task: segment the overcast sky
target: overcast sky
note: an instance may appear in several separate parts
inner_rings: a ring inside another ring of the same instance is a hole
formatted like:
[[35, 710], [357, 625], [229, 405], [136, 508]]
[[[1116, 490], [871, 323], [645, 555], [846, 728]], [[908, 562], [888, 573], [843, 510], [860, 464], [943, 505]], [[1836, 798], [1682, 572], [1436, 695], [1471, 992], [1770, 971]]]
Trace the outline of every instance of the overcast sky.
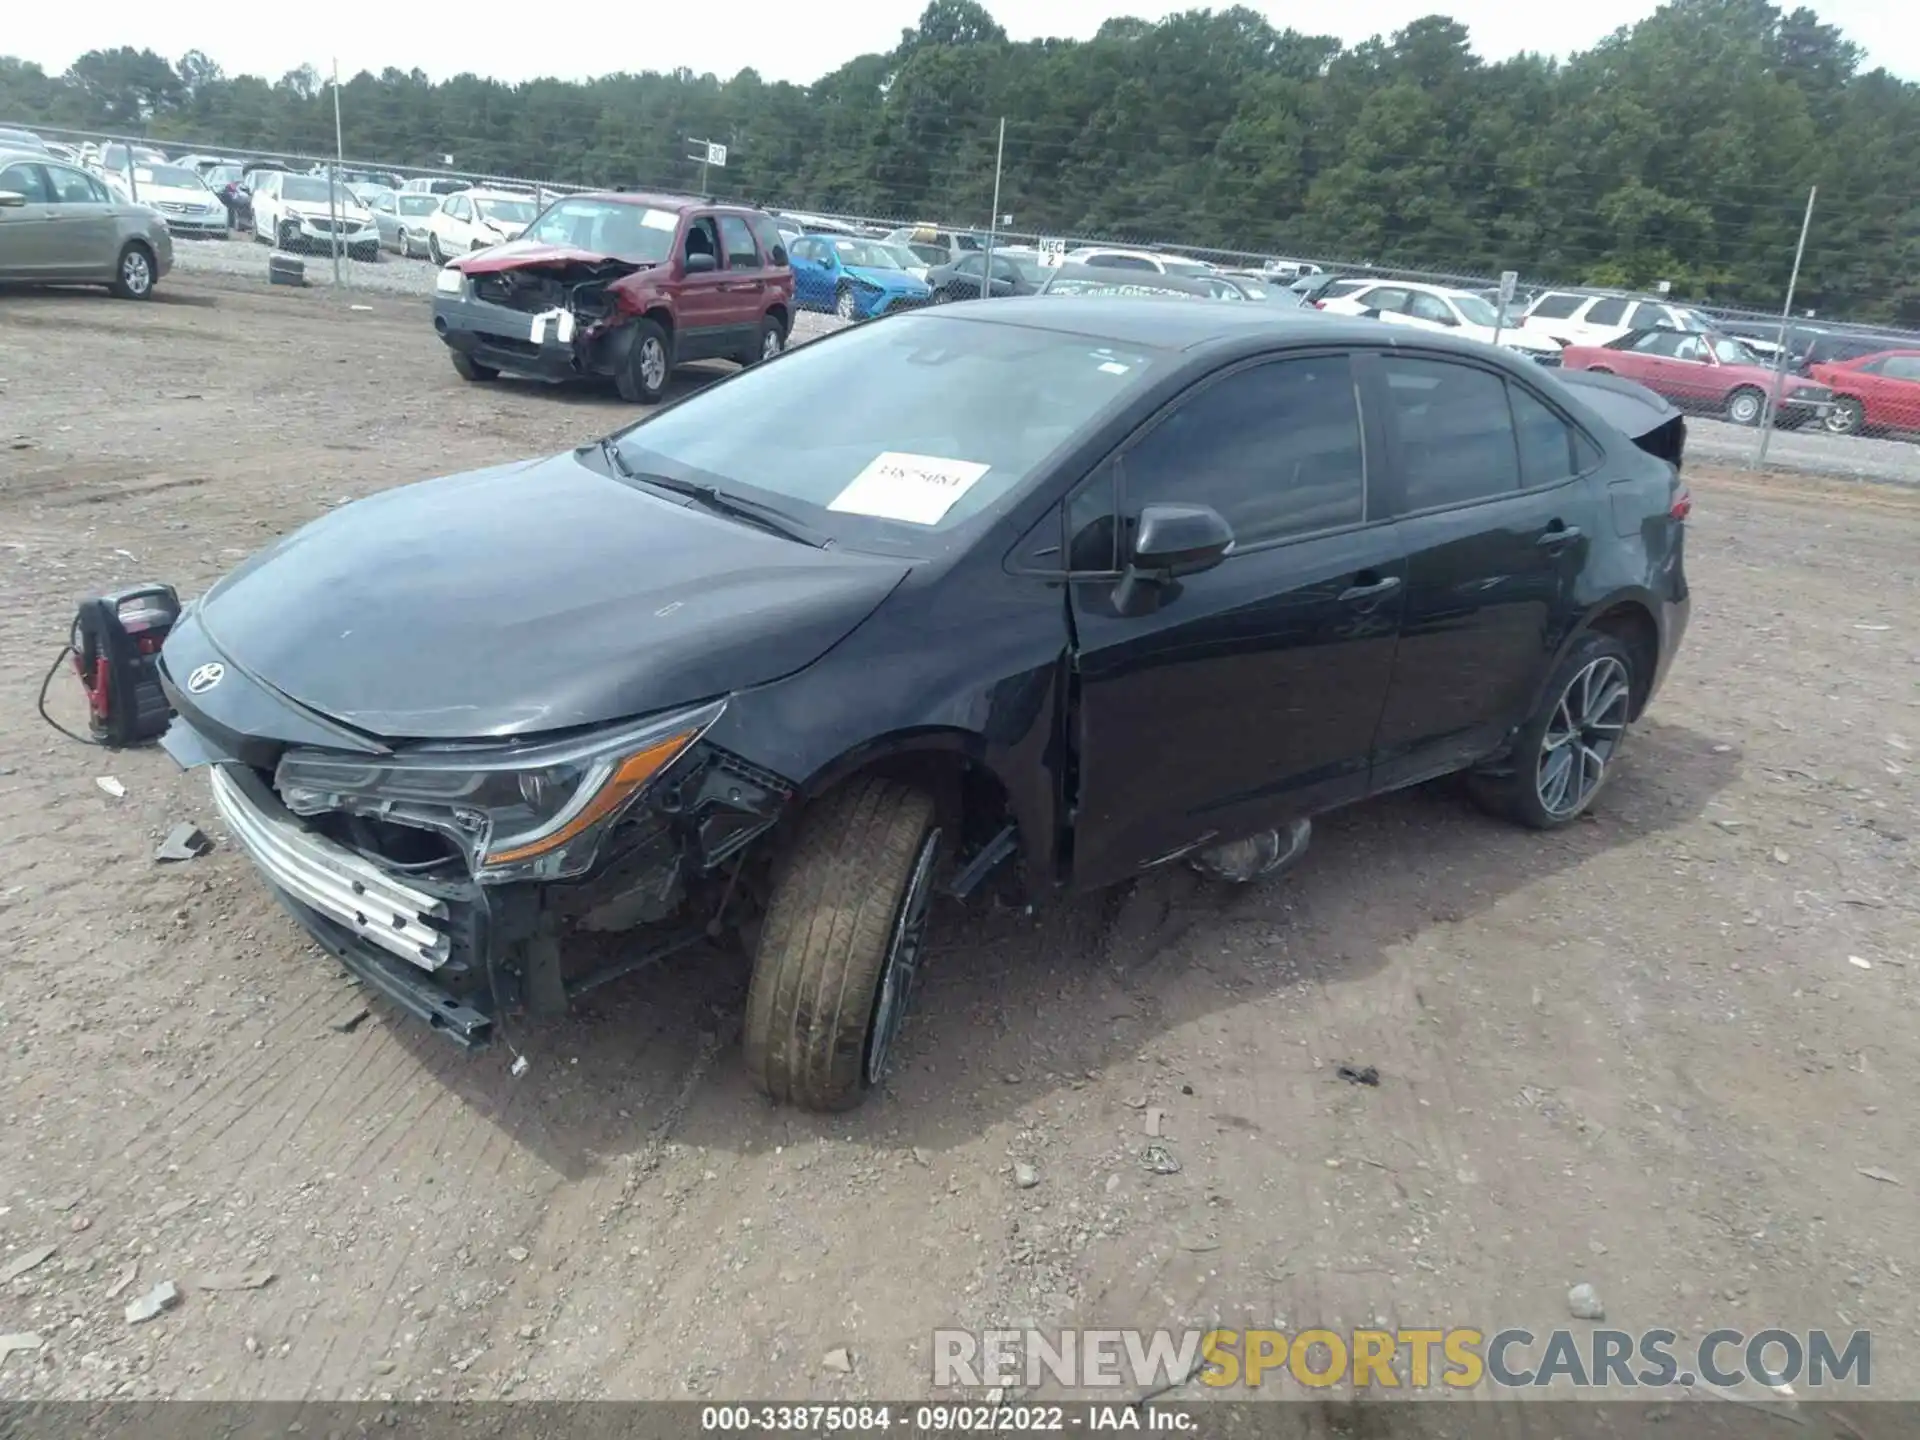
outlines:
[[[924, 0], [837, 0], [822, 10], [816, 0], [788, 0], [742, 11], [683, 5], [581, 8], [562, 24], [562, 9], [397, 3], [302, 6], [297, 19], [252, 0], [187, 0], [158, 6], [150, 0], [91, 0], [72, 7], [13, 0], [0, 35], [0, 53], [16, 55], [59, 73], [88, 48], [117, 45], [150, 48], [172, 59], [199, 47], [229, 72], [275, 77], [308, 62], [324, 73], [336, 55], [342, 71], [420, 68], [436, 81], [466, 71], [511, 82], [545, 75], [576, 79], [611, 70], [667, 70], [681, 66], [726, 76], [751, 66], [766, 78], [810, 82], [860, 53], [889, 49], [924, 8]], [[1480, 55], [1498, 59], [1526, 49], [1563, 56], [1653, 12], [1657, 0], [1591, 0], [1542, 4], [1508, 0], [1350, 0], [1328, 6], [1248, 0], [1275, 24], [1358, 42], [1438, 11], [1468, 24]], [[1867, 50], [1868, 62], [1920, 80], [1920, 4], [1913, 0], [1812, 0], [1813, 9]], [[1017, 41], [1044, 36], [1090, 37], [1102, 21], [1116, 15], [1158, 16], [1194, 6], [1117, 0], [997, 0], [986, 7]]]

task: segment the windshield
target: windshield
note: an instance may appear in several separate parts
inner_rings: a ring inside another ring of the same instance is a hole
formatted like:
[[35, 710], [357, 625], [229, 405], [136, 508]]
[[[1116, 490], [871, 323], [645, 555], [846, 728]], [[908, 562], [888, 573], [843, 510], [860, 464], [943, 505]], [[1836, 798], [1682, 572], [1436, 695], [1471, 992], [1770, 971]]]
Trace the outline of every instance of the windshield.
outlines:
[[753, 368], [654, 415], [615, 437], [629, 469], [691, 479], [803, 514], [807, 523], [853, 548], [930, 556], [945, 547], [936, 538], [989, 509], [1023, 485], [1057, 449], [1075, 439], [1137, 387], [1154, 363], [1150, 355], [1083, 336], [912, 313], [794, 349], [776, 363]]
[[615, 201], [571, 197], [554, 202], [522, 236], [537, 242], [564, 246], [641, 263], [662, 263], [671, 255], [679, 218], [674, 212]]
[[199, 190], [205, 188], [202, 179], [196, 172], [181, 167], [169, 166], [135, 167], [134, 174], [137, 183], [165, 188], [176, 188]]
[[1448, 294], [1447, 299], [1469, 324], [1491, 328], [1502, 323], [1495, 307], [1482, 297], [1471, 293]]
[[1714, 328], [1709, 321], [1695, 311], [1681, 307], [1669, 307], [1670, 313], [1674, 318], [1679, 329], [1694, 333], [1706, 333]]
[[915, 254], [909, 246], [895, 242], [874, 242], [877, 246], [885, 251], [900, 269], [912, 269], [921, 267], [928, 263]]
[[478, 210], [483, 217], [501, 224], [523, 226], [531, 222], [537, 211], [531, 201], [516, 199], [482, 199], [475, 202]]
[[1196, 278], [1212, 274], [1212, 268], [1199, 262], [1162, 255], [1160, 259], [1165, 273], [1183, 277]]
[[1044, 279], [1048, 272], [1039, 262], [1038, 254], [1014, 253], [1000, 256], [1013, 265], [1021, 277], [1027, 282], [1037, 283]]
[[[297, 203], [329, 204], [329, 184], [325, 178], [286, 174], [281, 183], [280, 194], [284, 200]], [[360, 204], [344, 184], [338, 187], [335, 198], [330, 202], [344, 208], [350, 208]]]
[[831, 243], [842, 264], [847, 266], [887, 270], [897, 270], [903, 268], [890, 249], [876, 242], [847, 238], [835, 238]]
[[398, 198], [399, 214], [417, 216], [430, 214], [439, 209], [439, 198], [428, 194], [401, 194]]
[[1737, 365], [1747, 365], [1763, 363], [1757, 353], [1738, 339], [1723, 335], [1713, 339], [1711, 343], [1713, 354], [1722, 364]]
[[230, 165], [218, 165], [209, 168], [203, 177], [210, 186], [221, 186], [239, 181], [244, 173], [239, 167]]

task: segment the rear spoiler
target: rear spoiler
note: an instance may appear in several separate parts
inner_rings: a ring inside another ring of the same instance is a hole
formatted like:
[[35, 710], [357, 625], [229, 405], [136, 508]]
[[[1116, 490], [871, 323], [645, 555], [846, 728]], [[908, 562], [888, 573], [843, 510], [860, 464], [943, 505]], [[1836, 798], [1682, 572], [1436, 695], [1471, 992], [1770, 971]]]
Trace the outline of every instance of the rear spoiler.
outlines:
[[1643, 450], [1679, 468], [1682, 462], [1686, 432], [1684, 415], [1666, 399], [1646, 387], [1614, 375], [1578, 370], [1557, 369], [1544, 372], [1554, 381], [1566, 386], [1575, 398], [1628, 437]]

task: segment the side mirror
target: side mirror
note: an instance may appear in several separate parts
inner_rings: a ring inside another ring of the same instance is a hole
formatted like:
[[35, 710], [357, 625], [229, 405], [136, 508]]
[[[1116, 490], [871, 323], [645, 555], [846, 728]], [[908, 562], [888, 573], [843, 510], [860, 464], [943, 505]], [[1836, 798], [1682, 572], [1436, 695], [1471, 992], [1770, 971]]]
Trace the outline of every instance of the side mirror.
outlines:
[[717, 259], [713, 255], [702, 253], [694, 253], [686, 255], [684, 265], [684, 274], [694, 274], [711, 273], [718, 269]]
[[1231, 527], [1219, 513], [1209, 506], [1180, 503], [1162, 503], [1146, 505], [1141, 513], [1132, 546], [1132, 568], [1170, 579], [1203, 572], [1218, 566], [1227, 555], [1235, 541]]
[[0, 191], [0, 208], [17, 208], [24, 207], [26, 203], [26, 197], [22, 193], [10, 191]]

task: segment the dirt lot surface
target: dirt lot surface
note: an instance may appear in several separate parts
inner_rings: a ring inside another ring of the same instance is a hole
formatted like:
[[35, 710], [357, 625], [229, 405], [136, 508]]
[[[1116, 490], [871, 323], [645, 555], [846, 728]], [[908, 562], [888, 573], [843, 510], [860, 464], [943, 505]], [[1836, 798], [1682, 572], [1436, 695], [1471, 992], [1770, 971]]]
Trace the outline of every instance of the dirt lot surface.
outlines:
[[[930, 1331], [942, 1325], [1563, 1325], [1570, 1284], [1592, 1282], [1617, 1326], [1872, 1328], [1875, 1392], [1920, 1399], [1919, 1319], [1920, 849], [1920, 496], [1814, 480], [1695, 474], [1694, 624], [1674, 674], [1591, 822], [1546, 838], [1502, 827], [1437, 785], [1330, 818], [1302, 869], [1241, 891], [1178, 872], [1034, 917], [1008, 908], [945, 913], [898, 1077], [861, 1112], [829, 1120], [772, 1108], [749, 1088], [736, 1059], [745, 963], [712, 954], [612, 987], [576, 1020], [510, 1033], [531, 1064], [515, 1079], [506, 1047], [470, 1058], [385, 1009], [338, 1029], [366, 1003], [293, 927], [217, 829], [205, 786], [154, 749], [115, 755], [64, 741], [33, 718], [34, 695], [80, 595], [151, 576], [194, 594], [270, 537], [380, 487], [583, 442], [632, 413], [606, 397], [456, 380], [417, 300], [341, 301], [180, 276], [149, 306], [84, 294], [0, 297], [0, 1275], [0, 1333], [35, 1332], [41, 1347], [0, 1357], [0, 1397], [914, 1397], [930, 1390]], [[205, 825], [220, 848], [190, 865], [155, 865], [155, 841], [181, 819]], [[160, 1280], [178, 1285], [178, 1308], [136, 1326], [121, 1311]], [[78, 687], [60, 677], [53, 713], [77, 724]], [[1343, 1082], [1339, 1065], [1377, 1066], [1377, 1088]], [[1142, 1164], [1151, 1143], [1178, 1159], [1177, 1174]]]

